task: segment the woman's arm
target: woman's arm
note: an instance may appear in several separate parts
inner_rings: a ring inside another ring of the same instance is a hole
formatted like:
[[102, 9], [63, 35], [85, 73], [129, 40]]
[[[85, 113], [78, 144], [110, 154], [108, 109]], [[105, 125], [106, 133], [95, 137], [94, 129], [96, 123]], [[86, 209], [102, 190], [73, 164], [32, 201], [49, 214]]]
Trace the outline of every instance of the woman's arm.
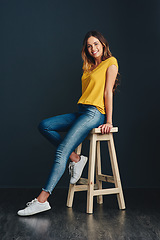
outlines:
[[113, 87], [115, 83], [116, 75], [117, 77], [118, 70], [117, 66], [113, 65], [112, 65], [108, 67], [106, 74], [106, 82], [104, 92], [104, 97], [106, 113], [106, 123], [99, 126], [101, 129], [102, 134], [105, 133], [109, 133], [113, 125], [112, 126], [112, 121], [113, 103]]

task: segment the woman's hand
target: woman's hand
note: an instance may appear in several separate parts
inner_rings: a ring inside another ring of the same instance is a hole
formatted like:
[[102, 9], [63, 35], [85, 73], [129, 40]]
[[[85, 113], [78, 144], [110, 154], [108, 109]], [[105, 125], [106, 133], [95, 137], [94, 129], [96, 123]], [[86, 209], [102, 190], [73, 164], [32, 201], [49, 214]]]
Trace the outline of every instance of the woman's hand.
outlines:
[[113, 126], [112, 124], [108, 123], [104, 124], [103, 124], [98, 127], [99, 128], [101, 128], [101, 132], [102, 134], [109, 133]]

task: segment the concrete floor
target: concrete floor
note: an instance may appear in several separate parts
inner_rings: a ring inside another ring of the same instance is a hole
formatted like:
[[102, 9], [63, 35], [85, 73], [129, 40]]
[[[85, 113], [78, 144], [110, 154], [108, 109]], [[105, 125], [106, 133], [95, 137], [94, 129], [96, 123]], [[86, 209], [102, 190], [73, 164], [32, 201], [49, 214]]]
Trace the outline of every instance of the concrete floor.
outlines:
[[103, 205], [97, 205], [95, 196], [94, 201], [94, 214], [86, 214], [86, 192], [76, 192], [72, 208], [66, 207], [67, 193], [68, 189], [60, 189], [56, 188], [53, 192], [49, 199], [52, 209], [43, 213], [28, 217], [20, 217], [16, 214], [18, 210], [24, 208], [26, 203], [38, 196], [40, 189], [0, 189], [0, 240], [52, 240], [62, 240], [60, 239], [69, 240], [118, 240], [160, 240], [160, 189], [124, 189], [124, 193], [126, 204], [126, 210], [119, 210], [116, 196], [114, 195], [104, 196], [104, 201]]

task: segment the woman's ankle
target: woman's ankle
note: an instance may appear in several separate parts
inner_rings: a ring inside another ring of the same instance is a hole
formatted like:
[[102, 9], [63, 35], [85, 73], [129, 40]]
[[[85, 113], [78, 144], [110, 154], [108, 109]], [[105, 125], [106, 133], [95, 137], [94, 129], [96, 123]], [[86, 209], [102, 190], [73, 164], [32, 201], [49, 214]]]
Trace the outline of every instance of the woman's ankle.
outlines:
[[74, 152], [72, 152], [70, 156], [70, 160], [73, 162], [77, 163], [80, 159], [80, 155], [79, 155]]
[[76, 163], [80, 161], [80, 156], [78, 155], [79, 156], [73, 159], [71, 159], [71, 161]]
[[50, 194], [48, 192], [44, 191], [42, 191], [37, 198], [38, 202], [42, 203], [46, 202]]

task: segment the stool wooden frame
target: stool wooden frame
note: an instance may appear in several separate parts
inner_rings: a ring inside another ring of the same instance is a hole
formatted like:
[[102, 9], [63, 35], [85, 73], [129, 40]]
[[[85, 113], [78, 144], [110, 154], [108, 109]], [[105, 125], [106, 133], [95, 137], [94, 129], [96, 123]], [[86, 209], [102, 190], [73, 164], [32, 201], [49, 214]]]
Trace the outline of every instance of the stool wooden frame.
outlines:
[[[74, 192], [81, 191], [87, 191], [87, 207], [86, 212], [89, 213], [93, 213], [93, 197], [97, 195], [97, 203], [102, 204], [103, 202], [103, 195], [113, 194], [117, 194], [118, 203], [120, 209], [125, 209], [125, 203], [122, 189], [120, 177], [117, 160], [113, 137], [113, 133], [118, 131], [118, 127], [113, 127], [109, 133], [107, 134], [102, 134], [100, 128], [93, 128], [87, 137], [90, 141], [89, 161], [88, 174], [88, 179], [82, 178], [80, 178], [78, 182], [75, 184], [70, 184], [68, 193], [67, 204], [68, 207], [72, 207], [74, 195]], [[100, 141], [107, 141], [108, 145], [109, 153], [113, 175], [113, 176], [106, 175], [102, 174], [101, 169], [101, 162], [100, 145]], [[102, 181], [107, 182], [114, 183], [115, 187], [114, 188], [102, 189]], [[75, 151], [77, 154], [81, 154], [82, 142], [76, 149]], [[96, 170], [96, 182], [94, 185], [94, 180], [95, 168]]]

